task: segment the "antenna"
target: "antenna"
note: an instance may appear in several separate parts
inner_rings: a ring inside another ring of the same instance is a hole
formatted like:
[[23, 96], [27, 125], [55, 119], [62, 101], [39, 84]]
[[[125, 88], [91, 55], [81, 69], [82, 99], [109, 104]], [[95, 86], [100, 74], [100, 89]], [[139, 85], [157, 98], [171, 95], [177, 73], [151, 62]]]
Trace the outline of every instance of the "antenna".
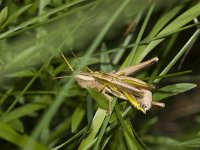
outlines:
[[70, 64], [62, 52], [59, 50], [59, 51], [65, 62], [69, 67], [72, 72], [74, 73], [74, 71]]
[[63, 78], [74, 77], [72, 76], [60, 76], [58, 77], [54, 77], [53, 80], [62, 79]]
[[[80, 60], [76, 55], [76, 53], [75, 55], [73, 51], [71, 51], [72, 55], [76, 58], [77, 58], [80, 63], [81, 61]], [[93, 72], [91, 69], [86, 66], [86, 68], [89, 72]]]

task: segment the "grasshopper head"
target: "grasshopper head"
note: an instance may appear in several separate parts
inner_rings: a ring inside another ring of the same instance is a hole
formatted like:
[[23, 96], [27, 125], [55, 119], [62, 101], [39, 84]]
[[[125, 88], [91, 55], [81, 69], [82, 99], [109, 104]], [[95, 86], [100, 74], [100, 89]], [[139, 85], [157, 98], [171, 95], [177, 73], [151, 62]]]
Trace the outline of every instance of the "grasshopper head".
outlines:
[[138, 99], [140, 104], [140, 106], [144, 111], [145, 114], [146, 112], [146, 111], [150, 109], [152, 104], [151, 105], [152, 99], [152, 92], [150, 90], [146, 89], [140, 89], [143, 93], [143, 97]]
[[91, 83], [92, 85], [95, 80], [93, 76], [89, 73], [83, 72], [80, 73], [76, 75], [76, 80], [79, 85], [83, 88], [91, 87]]
[[151, 104], [141, 104], [141, 106], [145, 114], [147, 113], [145, 112], [151, 108]]

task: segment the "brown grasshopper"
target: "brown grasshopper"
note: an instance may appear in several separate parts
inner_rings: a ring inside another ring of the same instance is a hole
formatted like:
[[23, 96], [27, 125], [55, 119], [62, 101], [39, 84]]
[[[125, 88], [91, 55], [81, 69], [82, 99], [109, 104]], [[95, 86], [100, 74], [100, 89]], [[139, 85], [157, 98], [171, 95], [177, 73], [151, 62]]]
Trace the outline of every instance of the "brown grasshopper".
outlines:
[[[152, 105], [156, 105], [162, 107], [166, 106], [162, 103], [152, 101], [152, 91], [151, 93], [152, 88], [146, 83], [143, 81], [136, 78], [130, 77], [127, 76], [134, 73], [135, 73], [157, 62], [158, 58], [156, 57], [141, 63], [137, 65], [128, 67], [114, 72], [107, 73], [89, 70], [89, 72], [81, 72], [75, 76], [75, 78], [78, 84], [83, 88], [92, 88], [103, 94], [109, 101], [109, 110], [111, 110], [111, 99], [110, 95], [112, 95], [116, 97], [124, 100], [128, 100], [133, 106], [144, 113], [151, 108]], [[61, 53], [62, 56], [72, 71], [74, 71], [73, 70], [69, 63], [63, 54]]]

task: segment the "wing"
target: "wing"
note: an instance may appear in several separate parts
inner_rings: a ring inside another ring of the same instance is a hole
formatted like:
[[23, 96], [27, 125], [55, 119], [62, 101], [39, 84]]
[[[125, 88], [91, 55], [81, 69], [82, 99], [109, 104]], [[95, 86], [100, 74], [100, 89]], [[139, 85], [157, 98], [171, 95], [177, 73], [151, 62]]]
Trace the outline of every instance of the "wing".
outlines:
[[117, 71], [113, 73], [112, 71], [110, 74], [118, 76], [122, 75], [127, 76], [131, 74], [133, 74], [153, 64], [157, 62], [158, 62], [159, 58], [158, 60], [158, 57], [155, 57], [151, 59], [143, 62], [139, 64], [127, 67], [123, 69]]

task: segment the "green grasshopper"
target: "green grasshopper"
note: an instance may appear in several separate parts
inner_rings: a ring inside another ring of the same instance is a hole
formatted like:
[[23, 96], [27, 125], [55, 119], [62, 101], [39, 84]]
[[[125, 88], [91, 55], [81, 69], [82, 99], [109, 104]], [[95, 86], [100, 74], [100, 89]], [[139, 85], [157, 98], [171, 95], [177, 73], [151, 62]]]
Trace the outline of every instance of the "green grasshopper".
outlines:
[[[143, 81], [136, 78], [130, 77], [127, 76], [134, 73], [135, 73], [157, 62], [158, 58], [156, 57], [141, 63], [137, 65], [132, 66], [119, 70], [115, 72], [113, 71], [109, 73], [106, 73], [97, 71], [93, 71], [89, 69], [89, 72], [81, 72], [76, 75], [75, 78], [78, 84], [83, 88], [91, 88], [97, 90], [97, 91], [102, 93], [109, 101], [109, 110], [111, 110], [111, 99], [110, 95], [114, 96], [121, 99], [129, 101], [133, 106], [144, 113], [151, 108], [152, 105], [156, 105], [162, 107], [166, 106], [162, 103], [152, 101], [152, 87]], [[72, 68], [67, 60], [63, 54], [61, 53], [62, 56], [65, 61], [73, 72], [74, 72]]]

